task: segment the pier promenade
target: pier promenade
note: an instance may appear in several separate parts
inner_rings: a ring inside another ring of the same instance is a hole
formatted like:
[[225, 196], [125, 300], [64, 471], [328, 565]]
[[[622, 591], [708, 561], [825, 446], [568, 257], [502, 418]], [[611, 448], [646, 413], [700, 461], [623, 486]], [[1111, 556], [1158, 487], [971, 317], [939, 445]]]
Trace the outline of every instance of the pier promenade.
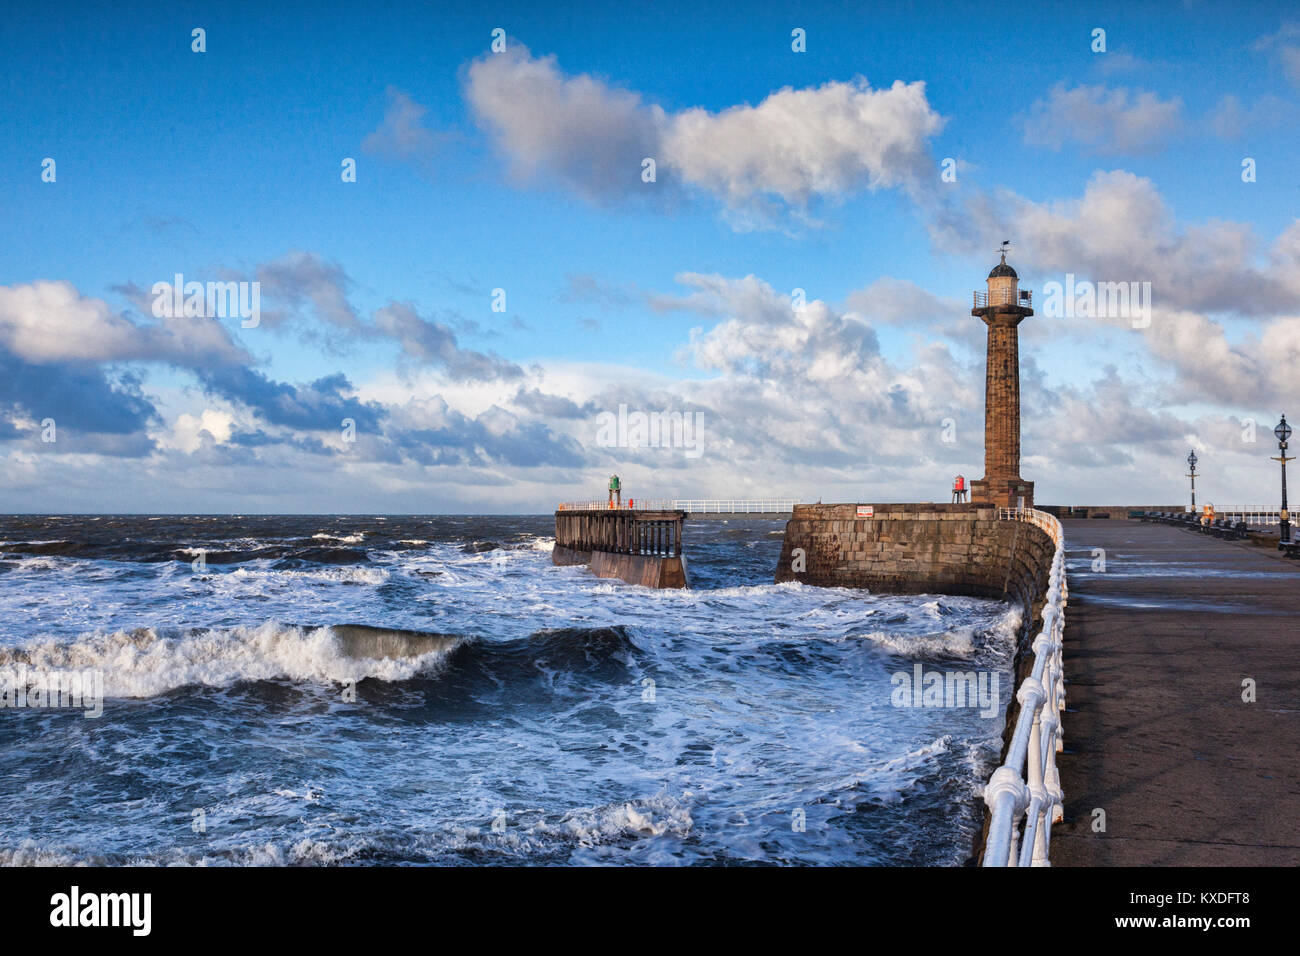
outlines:
[[[1066, 520], [1064, 524], [1071, 593], [1063, 646], [1067, 712], [1063, 720], [1065, 750], [1058, 758], [1066, 819], [1052, 830], [1052, 865], [1300, 865], [1300, 563], [1261, 546], [1221, 540], [1167, 526], [1127, 520]], [[1244, 679], [1255, 681], [1255, 703], [1243, 702]], [[1097, 809], [1104, 811], [1105, 832], [1094, 832]]]

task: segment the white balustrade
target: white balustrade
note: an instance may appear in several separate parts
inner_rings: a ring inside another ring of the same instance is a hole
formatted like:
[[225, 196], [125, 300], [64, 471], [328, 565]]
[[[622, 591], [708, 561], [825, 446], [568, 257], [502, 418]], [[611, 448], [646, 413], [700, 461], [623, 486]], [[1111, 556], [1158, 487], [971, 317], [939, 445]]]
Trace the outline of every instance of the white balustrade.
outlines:
[[1062, 748], [1061, 715], [1064, 709], [1064, 681], [1062, 663], [1064, 616], [1068, 593], [1065, 570], [1063, 529], [1056, 517], [1035, 509], [999, 509], [999, 519], [1025, 521], [1043, 529], [1056, 544], [1041, 616], [1042, 627], [1033, 643], [1034, 665], [1016, 692], [1020, 708], [1005, 761], [992, 775], [983, 794], [991, 815], [983, 865], [987, 867], [1014, 866], [1049, 866], [1050, 827], [1063, 818], [1063, 798], [1055, 756]]

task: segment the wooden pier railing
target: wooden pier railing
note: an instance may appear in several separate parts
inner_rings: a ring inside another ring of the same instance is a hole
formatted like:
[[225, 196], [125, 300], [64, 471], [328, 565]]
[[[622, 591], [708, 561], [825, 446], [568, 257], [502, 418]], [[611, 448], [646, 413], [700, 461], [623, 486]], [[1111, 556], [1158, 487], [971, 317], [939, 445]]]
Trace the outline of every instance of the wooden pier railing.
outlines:
[[682, 527], [687, 512], [666, 510], [572, 510], [567, 508], [556, 512], [556, 545], [580, 552], [601, 551], [618, 554], [681, 557]]

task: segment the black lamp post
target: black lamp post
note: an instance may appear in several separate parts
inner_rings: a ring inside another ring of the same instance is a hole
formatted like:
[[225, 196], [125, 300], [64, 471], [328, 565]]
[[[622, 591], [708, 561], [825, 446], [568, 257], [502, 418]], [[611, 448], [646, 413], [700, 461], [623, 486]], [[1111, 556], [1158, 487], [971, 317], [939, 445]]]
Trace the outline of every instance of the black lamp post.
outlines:
[[1195, 488], [1196, 466], [1198, 460], [1193, 450], [1189, 454], [1187, 459], [1190, 469], [1188, 476], [1191, 480], [1191, 510], [1194, 514], [1196, 505], [1195, 500]]
[[1280, 422], [1273, 431], [1279, 442], [1280, 456], [1272, 458], [1281, 463], [1281, 484], [1282, 494], [1280, 518], [1280, 540], [1285, 541], [1290, 539], [1290, 525], [1287, 501], [1286, 478], [1286, 461], [1294, 460], [1294, 456], [1290, 457], [1286, 456], [1286, 452], [1292, 431], [1283, 414]]

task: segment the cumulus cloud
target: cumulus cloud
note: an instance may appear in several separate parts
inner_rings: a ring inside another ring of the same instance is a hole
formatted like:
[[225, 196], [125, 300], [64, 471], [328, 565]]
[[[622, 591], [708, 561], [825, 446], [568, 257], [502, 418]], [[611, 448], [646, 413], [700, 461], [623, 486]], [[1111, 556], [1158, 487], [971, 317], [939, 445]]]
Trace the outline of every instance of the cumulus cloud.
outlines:
[[1248, 315], [1275, 315], [1300, 308], [1300, 287], [1294, 267], [1300, 244], [1295, 226], [1276, 241], [1271, 269], [1259, 260], [1264, 247], [1248, 224], [1226, 221], [1181, 225], [1152, 180], [1121, 170], [1094, 172], [1079, 198], [1038, 203], [1008, 191], [975, 195], [969, 202], [932, 222], [934, 241], [943, 249], [981, 255], [1007, 236], [1015, 236], [1018, 265], [1024, 270], [1060, 280], [1066, 272], [1095, 281], [1151, 281], [1153, 298], [1159, 307], [1206, 312], [1227, 311]]
[[122, 456], [143, 456], [155, 446], [148, 432], [160, 419], [133, 366], [153, 363], [182, 369], [229, 368], [250, 360], [248, 354], [234, 343], [223, 326], [211, 320], [180, 317], [132, 319], [113, 310], [105, 300], [84, 295], [67, 281], [44, 281], [0, 287], [0, 438], [36, 441], [45, 419], [54, 419], [57, 441], [35, 445], [50, 453], [75, 452]]
[[580, 406], [570, 398], [544, 392], [537, 387], [527, 388], [521, 386], [510, 401], [513, 405], [532, 413], [550, 418], [567, 419], [576, 419], [585, 414], [593, 414], [595, 410], [590, 403]]
[[942, 128], [943, 120], [928, 104], [924, 83], [895, 81], [890, 88], [874, 90], [861, 78], [853, 83], [829, 82], [815, 89], [782, 88], [753, 107], [741, 104], [714, 114], [698, 107], [673, 115], [663, 142], [664, 158], [686, 181], [724, 197], [730, 204], [740, 205], [756, 197], [773, 196], [800, 207], [817, 195], [839, 196], [857, 190], [911, 185], [934, 168], [925, 144]]
[[[273, 466], [284, 455], [336, 456], [348, 452], [355, 461], [433, 461], [432, 441], [448, 443], [458, 461], [480, 467], [521, 461], [521, 456], [535, 455], [538, 462], [561, 466], [577, 460], [572, 440], [552, 432], [543, 422], [499, 408], [490, 418], [453, 418], [440, 429], [404, 430], [393, 405], [362, 399], [348, 377], [337, 371], [304, 383], [280, 382], [259, 369], [221, 323], [213, 319], [136, 317], [114, 311], [104, 300], [83, 294], [65, 280], [0, 287], [0, 442], [22, 442], [41, 452], [143, 457], [190, 455], [212, 466]], [[349, 279], [341, 268], [305, 254], [295, 254], [263, 266], [257, 273], [284, 307], [302, 307], [294, 322], [327, 324], [357, 339], [389, 339], [409, 361], [454, 383], [522, 379], [523, 370], [498, 356], [460, 347], [449, 326], [421, 316], [410, 303], [391, 303], [363, 321], [345, 297]], [[187, 371], [205, 398], [202, 406], [167, 417], [158, 398], [146, 391], [143, 375], [151, 365]], [[118, 290], [141, 310], [150, 308], [150, 297], [133, 284]], [[357, 429], [356, 449], [345, 448], [338, 437], [346, 419]], [[45, 419], [54, 419], [58, 440], [52, 444], [39, 440]]]
[[513, 44], [508, 52], [488, 55], [472, 62], [466, 74], [465, 98], [481, 124], [486, 127], [518, 178], [552, 177], [590, 199], [624, 194], [641, 184], [641, 159], [656, 155], [666, 114], [659, 108], [645, 103], [638, 93], [617, 88], [592, 75], [565, 76], [553, 55], [534, 58], [524, 46]]
[[235, 345], [222, 324], [208, 319], [178, 316], [153, 319], [148, 311], [145, 320], [139, 323], [113, 311], [104, 300], [83, 295], [68, 281], [39, 280], [31, 283], [0, 287], [0, 347], [32, 364], [155, 361], [187, 367], [203, 363], [224, 363], [248, 361], [247, 352]]
[[518, 44], [508, 53], [487, 55], [473, 62], [466, 73], [465, 98], [519, 179], [550, 178], [587, 197], [605, 200], [647, 190], [641, 179], [643, 158], [655, 159], [658, 178], [717, 196], [732, 210], [762, 210], [774, 202], [801, 211], [815, 198], [836, 198], [860, 190], [913, 186], [933, 168], [926, 145], [944, 123], [927, 101], [924, 83], [895, 81], [889, 88], [873, 89], [866, 81], [828, 82], [817, 88], [777, 90], [755, 106], [741, 104], [715, 113], [698, 107], [670, 113], [634, 93], [587, 74], [571, 76], [561, 71], [554, 56], [535, 57]]
[[[137, 374], [122, 365], [153, 362], [191, 369], [203, 363], [215, 367], [248, 359], [217, 323], [180, 317], [136, 322], [113, 311], [104, 300], [83, 295], [68, 281], [42, 281], [0, 287], [0, 438], [24, 440], [49, 453], [89, 453], [138, 457], [153, 448], [147, 432], [157, 420], [156, 411]], [[55, 423], [56, 442], [37, 442], [47, 418]]]
[[932, 461], [935, 440], [945, 418], [969, 420], [969, 410], [978, 406], [971, 376], [942, 344], [930, 342], [919, 349], [912, 366], [901, 366], [884, 358], [874, 328], [852, 315], [818, 299], [799, 305], [755, 276], [733, 279], [686, 272], [676, 280], [693, 291], [682, 297], [659, 300], [659, 308], [680, 308], [719, 320], [710, 329], [695, 329], [683, 354], [699, 369], [718, 376], [695, 384], [684, 398], [710, 409], [718, 440], [727, 443], [728, 453], [767, 471], [773, 462], [803, 462], [809, 468], [837, 468], [869, 464], [899, 466]]
[[1050, 92], [1047, 98], [1036, 102], [1023, 122], [1025, 144], [1059, 150], [1073, 143], [1100, 154], [1149, 152], [1164, 146], [1170, 138], [1182, 130], [1184, 123], [1182, 99], [1163, 100], [1152, 92], [1132, 92], [1126, 88], [1110, 88], [1100, 85], [1081, 85], [1071, 88], [1059, 83]]
[[887, 324], [920, 326], [937, 323], [945, 324], [955, 320], [963, 321], [969, 317], [969, 305], [958, 301], [939, 297], [913, 282], [886, 276], [876, 280], [867, 287], [850, 293], [846, 303], [849, 309], [867, 321]]
[[[65, 364], [45, 362], [36, 365], [0, 347], [0, 440], [22, 440], [34, 449], [49, 453], [74, 452], [131, 457], [147, 454], [154, 444], [146, 432], [158, 419], [154, 405], [144, 393], [138, 379], [80, 362]], [[46, 420], [53, 420], [55, 441], [49, 444], [41, 440]]]

